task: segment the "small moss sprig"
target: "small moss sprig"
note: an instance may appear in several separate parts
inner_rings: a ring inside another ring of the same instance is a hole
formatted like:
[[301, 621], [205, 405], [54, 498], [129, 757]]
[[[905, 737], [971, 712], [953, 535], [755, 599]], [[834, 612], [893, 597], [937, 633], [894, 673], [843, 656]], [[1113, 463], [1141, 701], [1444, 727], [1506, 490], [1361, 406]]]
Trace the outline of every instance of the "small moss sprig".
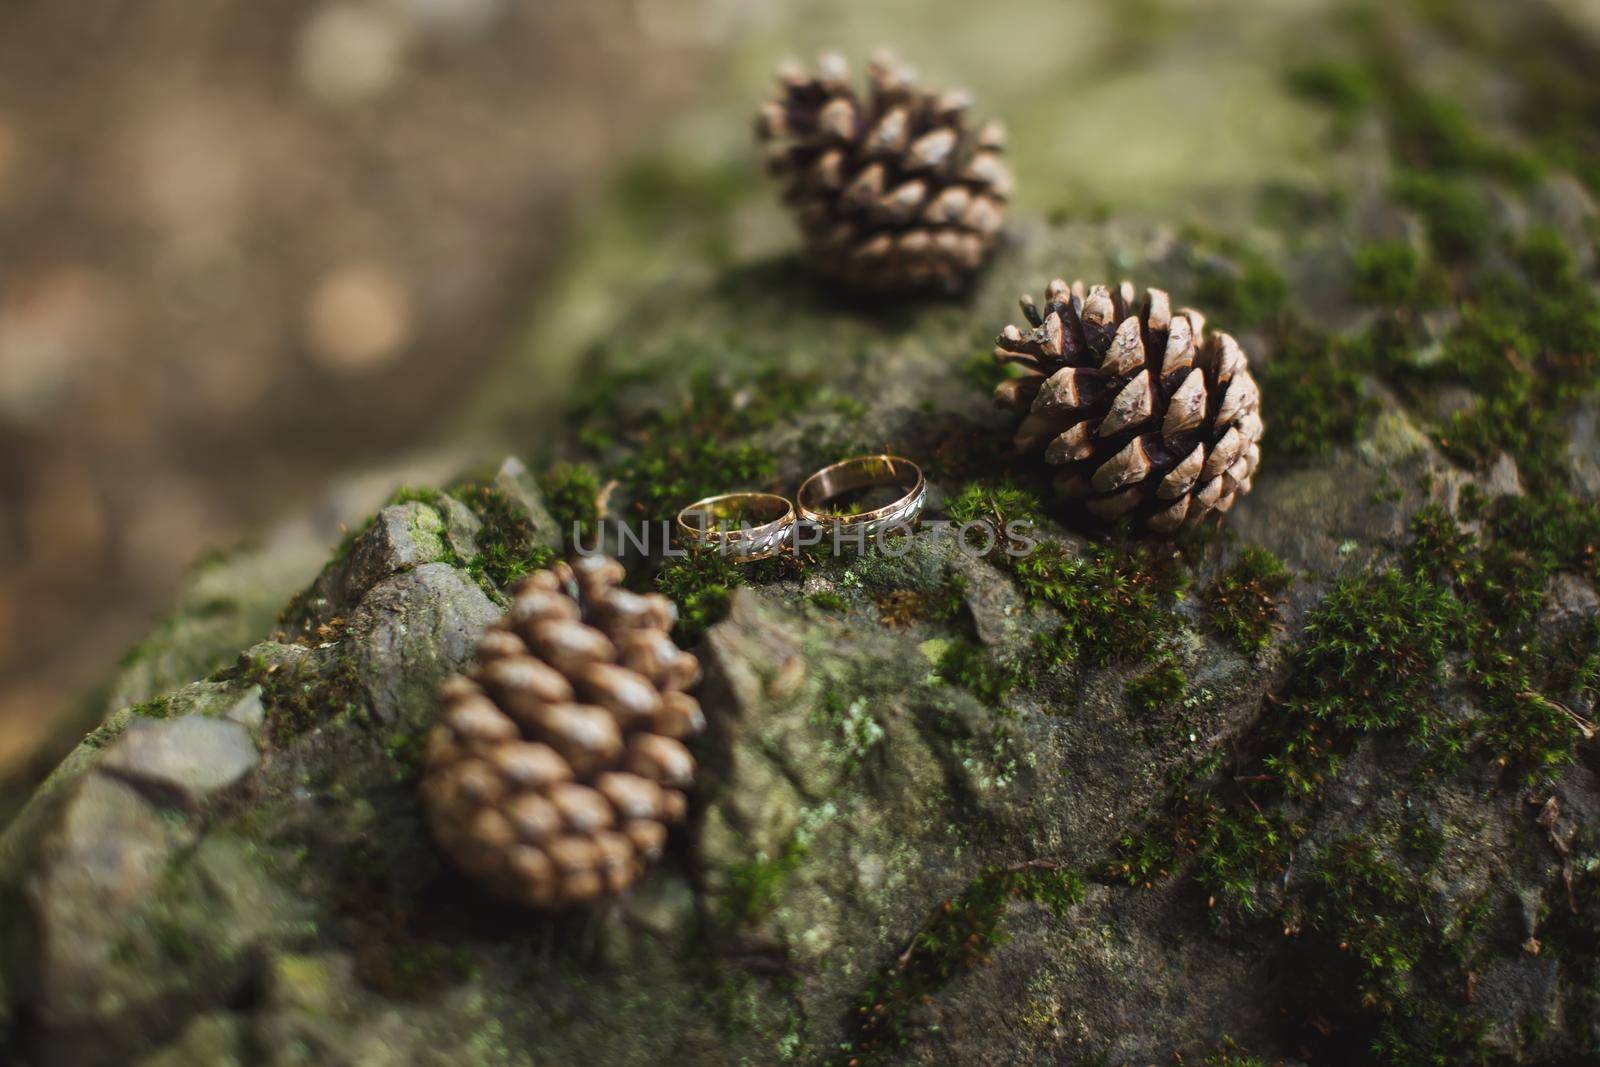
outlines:
[[1178, 622], [1167, 608], [1187, 580], [1176, 559], [1142, 543], [1129, 544], [1120, 552], [1099, 545], [1086, 555], [1073, 555], [1061, 541], [1045, 541], [1031, 554], [1016, 559], [1012, 566], [1021, 587], [1030, 600], [1057, 608], [1067, 617], [1061, 626], [1039, 640], [1039, 651], [1052, 665], [1099, 667], [1119, 659], [1136, 659], [1154, 650], [1163, 638], [1175, 631]]
[[1280, 559], [1266, 549], [1254, 545], [1245, 547], [1236, 561], [1213, 581], [1207, 590], [1205, 599], [1212, 625], [1245, 653], [1256, 653], [1266, 648], [1280, 623], [1278, 601], [1294, 579]]
[[1124, 696], [1134, 708], [1147, 714], [1152, 714], [1179, 701], [1187, 691], [1187, 679], [1180, 665], [1172, 659], [1163, 659], [1151, 670], [1128, 681], [1124, 688]]
[[711, 626], [725, 615], [734, 589], [745, 583], [746, 577], [740, 565], [717, 553], [698, 553], [670, 560], [656, 573], [655, 588], [678, 605], [679, 617], [674, 635], [682, 644], [693, 644]]
[[587, 543], [595, 536], [600, 518], [599, 507], [602, 490], [601, 479], [595, 470], [587, 464], [557, 463], [546, 470], [539, 480], [547, 508], [557, 523], [563, 538], [570, 538], [575, 531]]
[[1421, 697], [1437, 680], [1454, 630], [1462, 620], [1461, 605], [1446, 588], [1392, 568], [1337, 581], [1306, 626], [1305, 642], [1298, 661], [1304, 675], [1315, 679], [1305, 705], [1312, 714], [1342, 730], [1367, 731], [1405, 727], [1420, 734], [1432, 730], [1434, 721]]

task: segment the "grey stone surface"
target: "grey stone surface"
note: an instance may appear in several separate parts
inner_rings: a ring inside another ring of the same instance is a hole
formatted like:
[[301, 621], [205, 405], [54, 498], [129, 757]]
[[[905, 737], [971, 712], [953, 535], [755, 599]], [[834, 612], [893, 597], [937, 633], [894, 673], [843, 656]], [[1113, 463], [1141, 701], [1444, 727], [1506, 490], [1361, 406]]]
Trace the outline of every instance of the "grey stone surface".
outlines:
[[265, 719], [265, 710], [263, 706], [260, 686], [251, 686], [230, 706], [224, 714], [227, 719], [240, 724], [253, 731], [261, 727]]
[[[347, 634], [356, 647], [352, 655], [368, 695], [371, 714], [384, 723], [402, 723], [419, 730], [429, 724], [435, 709], [431, 683], [465, 661], [483, 628], [501, 613], [477, 584], [447, 564], [429, 563], [396, 575], [373, 586], [350, 616]], [[428, 684], [418, 686], [417, 679], [428, 679]]]
[[64, 801], [53, 832], [42, 843], [26, 889], [31, 938], [37, 953], [33, 972], [27, 979], [28, 1008], [46, 1029], [65, 1032], [103, 1019], [103, 1006], [121, 1001], [147, 1002], [146, 975], [119, 971], [116, 948], [126, 916], [159, 885], [168, 865], [193, 839], [192, 830], [167, 818], [131, 786], [100, 774], [87, 775]]
[[196, 809], [213, 797], [238, 785], [259, 763], [260, 756], [247, 728], [237, 722], [192, 715], [161, 721], [142, 720], [132, 723], [102, 755], [100, 769], [130, 782], [147, 794], [168, 803]]
[[1014, 936], [996, 952], [992, 965], [976, 969], [953, 985], [944, 997], [924, 1008], [918, 1021], [931, 1036], [910, 1049], [903, 1062], [922, 1065], [1014, 1063], [1016, 1050], [1027, 1047], [1040, 1063], [1073, 1063], [1091, 1055], [1119, 1065], [1171, 1063], [1173, 1049], [1204, 1048], [1224, 1033], [1247, 1045], [1259, 1045], [1276, 1024], [1272, 1003], [1244, 992], [1271, 984], [1271, 957], [1259, 944], [1227, 945], [1205, 936], [1173, 936], [1162, 917], [1185, 904], [1169, 887], [1142, 894], [1091, 886], [1083, 903], [1058, 918], [1039, 905], [1020, 905], [1012, 917]]
[[206, 1064], [210, 1067], [243, 1067], [246, 1061], [242, 1044], [244, 1026], [231, 1013], [219, 1012], [197, 1017], [185, 1027], [181, 1034], [165, 1048], [138, 1060], [135, 1067], [187, 1067], [194, 1064]]
[[36, 864], [24, 885], [26, 907], [11, 943], [32, 945], [32, 953], [6, 959], [32, 1023], [31, 1061], [47, 1066], [126, 1062], [130, 1051], [146, 1048], [184, 1024], [195, 1011], [227, 1003], [253, 980], [264, 941], [291, 946], [305, 933], [305, 911], [272, 882], [257, 846], [159, 809], [127, 782], [98, 771], [84, 775], [65, 797], [53, 828], [39, 844]]
[[[1533, 192], [1530, 202], [1543, 223], [1564, 234], [1591, 232], [1597, 217], [1597, 209], [1593, 196], [1580, 180], [1572, 174], [1558, 172], [1546, 175]], [[1596, 261], [1596, 251], [1592, 242], [1577, 242], [1574, 248], [1577, 263], [1582, 270], [1592, 269]]]
[[[459, 503], [446, 515], [429, 503], [412, 501], [383, 508], [369, 531], [356, 542], [343, 578], [342, 591], [346, 600], [353, 604], [381, 580], [404, 570], [441, 559], [464, 534]], [[467, 511], [464, 516], [476, 524], [476, 519]]]
[[1600, 417], [1591, 409], [1580, 409], [1567, 420], [1568, 441], [1567, 458], [1573, 470], [1575, 479], [1587, 498], [1593, 500], [1600, 499], [1600, 460], [1595, 459], [1600, 453]]
[[517, 503], [526, 515], [539, 541], [558, 548], [565, 544], [568, 532], [562, 529], [547, 508], [540, 488], [524, 462], [516, 456], [508, 456], [501, 462], [493, 480], [493, 485]]
[[1482, 482], [1482, 489], [1488, 496], [1522, 496], [1524, 492], [1519, 472], [1514, 460], [1508, 453], [1501, 453], [1489, 469]]

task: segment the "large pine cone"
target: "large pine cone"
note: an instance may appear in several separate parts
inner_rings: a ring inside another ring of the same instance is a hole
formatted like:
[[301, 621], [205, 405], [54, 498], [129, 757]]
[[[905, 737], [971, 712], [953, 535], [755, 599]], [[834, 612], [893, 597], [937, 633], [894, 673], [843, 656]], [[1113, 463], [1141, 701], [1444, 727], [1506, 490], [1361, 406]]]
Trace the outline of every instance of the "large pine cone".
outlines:
[[441, 685], [442, 719], [429, 735], [422, 792], [428, 823], [438, 845], [460, 869], [484, 881], [496, 894], [525, 905], [555, 909], [618, 892], [633, 882], [664, 847], [669, 825], [682, 820], [696, 765], [683, 741], [704, 727], [700, 706], [684, 691], [699, 679], [698, 661], [675, 646], [669, 636], [676, 608], [658, 594], [639, 596], [618, 587], [624, 569], [614, 559], [591, 557], [533, 574], [514, 587], [509, 613], [482, 636], [468, 674], [451, 676]]
[[819, 74], [812, 76], [794, 64], [779, 71], [781, 94], [761, 109], [758, 136], [770, 143], [768, 167], [785, 181], [785, 198], [795, 209], [808, 247], [821, 272], [857, 286], [877, 290], [941, 289], [953, 292], [965, 287], [995, 245], [1013, 180], [1001, 157], [1005, 133], [994, 121], [972, 132], [964, 115], [971, 102], [965, 92], [930, 92], [916, 87], [914, 74], [888, 56], [875, 58], [869, 66], [870, 94], [864, 102], [850, 85], [844, 58], [830, 53], [821, 57]]
[[1259, 392], [1242, 349], [1228, 333], [1204, 334], [1204, 318], [1191, 308], [1172, 311], [1167, 292], [1150, 288], [1136, 307], [1133, 285], [1083, 287], [1057, 279], [1050, 284], [1042, 313], [1027, 296], [1021, 302], [1031, 330], [1008, 326], [997, 340], [996, 360], [1023, 365], [1026, 375], [1005, 381], [994, 391], [997, 404], [1027, 413], [1014, 437], [1016, 448], [1025, 454], [1043, 451], [1045, 460], [1062, 468], [1055, 478], [1056, 490], [1105, 520], [1129, 519], [1163, 534], [1230, 508], [1237, 495], [1248, 491], [1260, 457]]

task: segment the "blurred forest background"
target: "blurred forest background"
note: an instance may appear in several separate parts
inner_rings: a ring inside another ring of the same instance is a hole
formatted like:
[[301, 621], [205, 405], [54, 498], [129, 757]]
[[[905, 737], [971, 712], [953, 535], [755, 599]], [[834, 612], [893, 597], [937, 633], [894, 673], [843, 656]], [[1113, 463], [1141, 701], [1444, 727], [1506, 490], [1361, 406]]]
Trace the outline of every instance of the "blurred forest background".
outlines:
[[206, 550], [247, 539], [266, 517], [309, 498], [336, 472], [421, 445], [508, 348], [588, 191], [619, 159], [648, 149], [652, 127], [695, 101], [697, 64], [726, 43], [740, 21], [729, 5], [586, 0], [580, 3], [520, 3], [513, 0], [347, 0], [261, 4], [234, 0], [23, 0], [0, 7], [0, 772], [17, 762], [163, 609], [182, 573]]
[[[856, 57], [891, 43], [935, 81], [963, 83], [1011, 127], [1021, 210], [1127, 215], [1224, 227], [1239, 197], [1195, 195], [1208, 189], [1268, 190], [1288, 213], [1316, 206], [1298, 192], [1325, 187], [1322, 133], [1281, 91], [1297, 23], [1321, 26], [1339, 3], [1304, 0], [1213, 5], [1195, 0], [859, 4], [830, 0], [787, 5], [768, 0], [289, 0], [268, 4], [232, 0], [13, 0], [0, 6], [0, 777], [24, 760], [163, 610], [180, 578], [207, 550], [256, 538], [271, 516], [310, 505], [333, 476], [421, 448], [452, 422], [518, 345], [590, 204], [623, 181], [656, 213], [678, 213], [678, 188], [645, 163], [664, 136], [717, 143], [717, 157], [738, 159], [737, 197], [759, 176], [747, 124], [775, 60], [838, 43]], [[730, 241], [793, 244], [782, 217], [768, 212]], [[1600, 4], [1552, 0], [1582, 34], [1600, 36]], [[543, 407], [553, 399], [525, 381], [501, 403]]]

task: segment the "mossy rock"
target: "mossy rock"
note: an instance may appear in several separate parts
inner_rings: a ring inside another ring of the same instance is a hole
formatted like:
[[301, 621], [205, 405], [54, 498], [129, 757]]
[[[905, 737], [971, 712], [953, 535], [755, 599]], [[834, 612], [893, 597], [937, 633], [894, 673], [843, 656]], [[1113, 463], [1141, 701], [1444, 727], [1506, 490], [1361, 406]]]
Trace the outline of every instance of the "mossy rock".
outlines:
[[[1086, 67], [1121, 74], [1102, 122], [1125, 127], [1127, 107], [1200, 85], [1259, 103], [1263, 129], [1236, 133], [1272, 157], [1149, 164], [1123, 204], [1061, 210], [1060, 191], [1025, 193], [997, 256], [972, 293], [953, 301], [860, 301], [809, 279], [726, 111], [685, 152], [641, 167], [606, 201], [520, 355], [472, 412], [449, 472], [395, 493], [322, 561], [265, 547], [210, 562], [114, 686], [113, 707], [0, 838], [2, 1051], [47, 1063], [970, 1063], [1323, 1062], [1578, 1062], [1600, 1043], [1600, 788], [1587, 731], [1600, 678], [1592, 287], [1584, 255], [1536, 226], [1584, 217], [1581, 188], [1545, 174], [1589, 162], [1492, 150], [1504, 129], [1439, 109], [1371, 63], [1392, 38], [1340, 18], [1308, 36], [1304, 14], [1253, 20], [1241, 40], [1170, 10], [1175, 43], [1097, 21], [1108, 56], [1158, 52], [1157, 63]], [[884, 445], [925, 465], [929, 520], [1030, 517], [1039, 551], [1019, 558], [919, 537], [879, 554], [717, 566], [626, 547], [634, 584], [672, 591], [706, 671], [700, 782], [688, 827], [643, 882], [607, 907], [553, 918], [503, 906], [442, 864], [423, 830], [415, 784], [434, 683], [462, 660], [512, 581], [600, 519], [660, 521], [694, 497], [741, 487], [789, 491], [821, 463]], [[1045, 472], [1006, 463], [1007, 420], [989, 406], [987, 350], [1015, 295], [1060, 276], [1157, 284], [1238, 334], [1262, 373], [1266, 461], [1224, 524], [1167, 544], [1086, 526], [1047, 498]], [[225, 717], [248, 732], [260, 763], [225, 791], [186, 803], [134, 788], [103, 755], [135, 721]], [[1529, 70], [1433, 7], [1386, 29], [1430, 36], [1467, 72]], [[1019, 124], [1022, 188], [1044, 189], [1061, 156], [1063, 109], [1040, 108]], [[1280, 85], [1223, 62], [1292, 45], [1329, 52]], [[1161, 193], [1240, 223], [1227, 236], [1160, 207]], [[1481, 235], [1471, 207], [1488, 191], [1519, 209]], [[1500, 294], [1536, 302], [1540, 315], [1484, 316], [1482, 300]], [[1032, 84], [992, 87], [992, 103], [1037, 102]], [[1077, 37], [1089, 26], [1055, 19], [1040, 34]], [[1551, 127], [1537, 126], [1530, 151], [1554, 153]], [[1116, 165], [1139, 165], [1107, 126]]]

